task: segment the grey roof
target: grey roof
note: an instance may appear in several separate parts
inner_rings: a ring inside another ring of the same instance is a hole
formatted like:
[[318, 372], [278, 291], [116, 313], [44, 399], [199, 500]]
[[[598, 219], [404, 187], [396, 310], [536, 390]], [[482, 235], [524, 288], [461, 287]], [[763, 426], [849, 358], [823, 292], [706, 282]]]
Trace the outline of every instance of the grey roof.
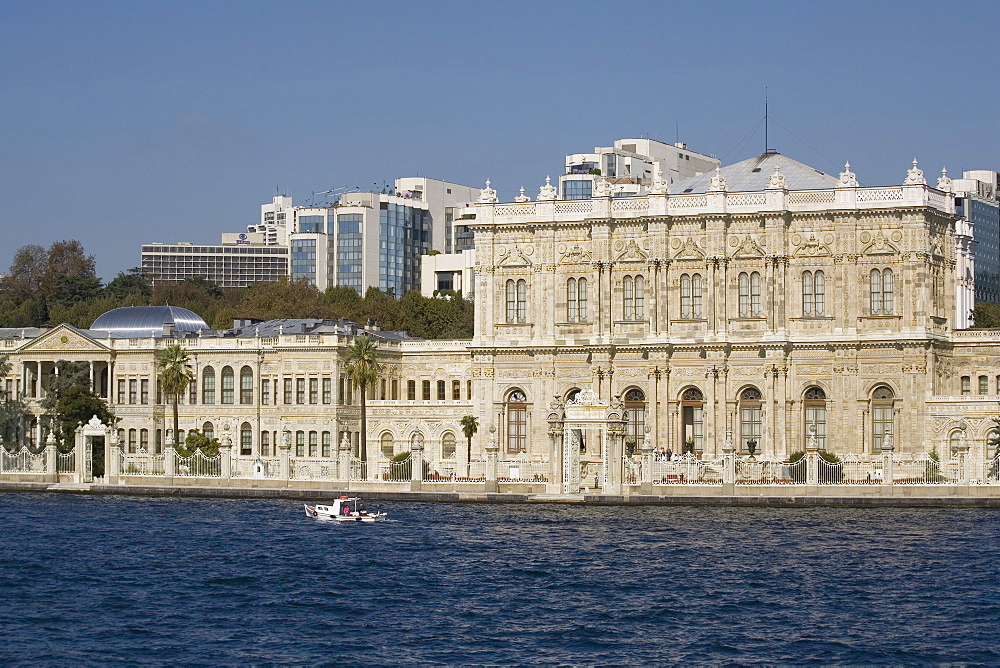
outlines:
[[33, 339], [38, 337], [44, 330], [37, 327], [25, 327], [21, 328], [0, 328], [0, 340], [27, 339]]
[[187, 309], [171, 306], [141, 306], [117, 308], [107, 312], [98, 317], [89, 329], [106, 331], [112, 336], [128, 338], [138, 338], [163, 335], [164, 325], [172, 324], [176, 333], [196, 333], [209, 327], [199, 315]]
[[304, 319], [286, 318], [263, 321], [242, 321], [231, 330], [222, 330], [204, 334], [226, 337], [248, 338], [257, 337], [276, 337], [280, 335], [299, 335], [338, 334], [342, 336], [351, 336], [366, 334], [379, 339], [392, 340], [420, 340], [416, 337], [412, 337], [406, 332], [369, 330], [352, 321], [344, 319]]
[[[721, 168], [721, 174], [725, 179], [728, 192], [757, 192], [765, 190], [775, 166], [780, 166], [780, 172], [784, 175], [788, 190], [804, 190], [827, 189], [837, 186], [839, 179], [809, 166], [775, 152], [768, 152], [755, 157]], [[679, 181], [670, 185], [670, 194], [706, 193], [715, 171]]]

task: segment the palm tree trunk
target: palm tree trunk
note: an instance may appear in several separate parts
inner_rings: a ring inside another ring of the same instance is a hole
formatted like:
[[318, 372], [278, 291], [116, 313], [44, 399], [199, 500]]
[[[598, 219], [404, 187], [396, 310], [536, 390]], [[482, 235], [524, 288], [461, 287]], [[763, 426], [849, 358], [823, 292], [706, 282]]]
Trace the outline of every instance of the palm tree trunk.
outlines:
[[173, 437], [174, 447], [176, 451], [178, 444], [178, 430], [179, 426], [178, 409], [178, 395], [174, 394], [172, 403], [173, 415]]
[[472, 437], [468, 435], [467, 440], [467, 477], [471, 478], [471, 457]]
[[366, 385], [362, 384], [360, 388], [361, 392], [361, 423], [360, 446], [360, 452], [362, 462], [367, 462], [367, 425], [366, 402]]

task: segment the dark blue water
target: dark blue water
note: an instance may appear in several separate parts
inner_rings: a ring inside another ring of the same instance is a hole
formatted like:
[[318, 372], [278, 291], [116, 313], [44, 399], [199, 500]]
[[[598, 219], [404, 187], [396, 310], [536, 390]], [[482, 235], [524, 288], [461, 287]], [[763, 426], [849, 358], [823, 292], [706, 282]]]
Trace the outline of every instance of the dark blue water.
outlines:
[[834, 663], [899, 664], [957, 662], [1000, 664], [1000, 513], [986, 510], [637, 508], [554, 506], [375, 504], [395, 520], [379, 525], [329, 525], [307, 520], [297, 502], [26, 495], [0, 494], [0, 664], [201, 663], [473, 664]]

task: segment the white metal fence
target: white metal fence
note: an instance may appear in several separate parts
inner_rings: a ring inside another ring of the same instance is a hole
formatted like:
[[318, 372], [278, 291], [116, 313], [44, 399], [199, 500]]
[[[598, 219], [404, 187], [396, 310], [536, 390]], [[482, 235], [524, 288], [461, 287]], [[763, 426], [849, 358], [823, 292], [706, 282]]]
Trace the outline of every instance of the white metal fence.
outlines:
[[259, 457], [257, 458], [233, 458], [231, 466], [231, 473], [233, 478], [238, 479], [278, 479], [281, 475], [281, 466], [279, 460]]
[[57, 473], [74, 473], [76, 466], [76, 455], [75, 450], [70, 450], [68, 453], [57, 453]]
[[175, 462], [174, 475], [182, 477], [221, 477], [221, 455], [210, 457], [205, 456], [200, 450], [196, 450], [192, 455], [185, 457], [175, 454]]
[[9, 452], [4, 448], [0, 447], [0, 472], [7, 473], [21, 473], [44, 474], [46, 471], [46, 458], [45, 451], [38, 453], [33, 453], [25, 447], [14, 453]]
[[160, 454], [158, 455], [150, 454], [140, 449], [137, 453], [127, 453], [119, 451], [120, 465], [119, 473], [123, 476], [160, 476], [164, 475], [164, 455]]

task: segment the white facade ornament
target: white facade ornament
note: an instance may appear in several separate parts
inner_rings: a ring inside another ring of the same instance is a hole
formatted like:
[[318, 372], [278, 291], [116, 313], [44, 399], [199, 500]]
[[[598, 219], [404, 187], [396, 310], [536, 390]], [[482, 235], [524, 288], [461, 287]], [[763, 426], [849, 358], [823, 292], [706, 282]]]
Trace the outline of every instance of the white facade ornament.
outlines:
[[520, 189], [520, 194], [516, 197], [514, 199], [515, 202], [520, 203], [529, 202], [531, 197], [526, 196], [524, 187], [522, 186]]
[[937, 182], [937, 189], [946, 192], [953, 192], [953, 184], [952, 179], [947, 176], [947, 172], [946, 168], [942, 168], [942, 173]]
[[594, 180], [593, 185], [593, 197], [611, 197], [611, 189], [610, 184], [607, 179], [606, 179], [601, 176], [597, 176]]
[[659, 163], [657, 163], [654, 177], [649, 188], [650, 194], [669, 194], [669, 182], [664, 177]]
[[720, 167], [717, 165], [714, 176], [711, 178], [710, 185], [707, 192], [725, 192], [727, 189], [726, 179], [722, 176]]
[[772, 189], [783, 190], [787, 189], [785, 177], [780, 171], [780, 165], [775, 165], [774, 170], [769, 179], [766, 189]]
[[845, 171], [840, 173], [838, 187], [843, 188], [855, 188], [859, 186], [856, 176], [850, 169], [850, 162], [845, 162]]
[[486, 187], [480, 191], [480, 195], [477, 200], [477, 203], [497, 203], [498, 201], [495, 190], [491, 188], [491, 183], [488, 178], [485, 183]]
[[904, 181], [904, 185], [926, 185], [926, 180], [923, 171], [917, 167], [918, 163], [916, 158], [914, 158], [912, 164], [912, 168], [908, 170], [906, 178]]
[[551, 180], [549, 176], [546, 176], [545, 185], [541, 187], [537, 198], [538, 201], [549, 201], [557, 199], [557, 189], [551, 185]]

